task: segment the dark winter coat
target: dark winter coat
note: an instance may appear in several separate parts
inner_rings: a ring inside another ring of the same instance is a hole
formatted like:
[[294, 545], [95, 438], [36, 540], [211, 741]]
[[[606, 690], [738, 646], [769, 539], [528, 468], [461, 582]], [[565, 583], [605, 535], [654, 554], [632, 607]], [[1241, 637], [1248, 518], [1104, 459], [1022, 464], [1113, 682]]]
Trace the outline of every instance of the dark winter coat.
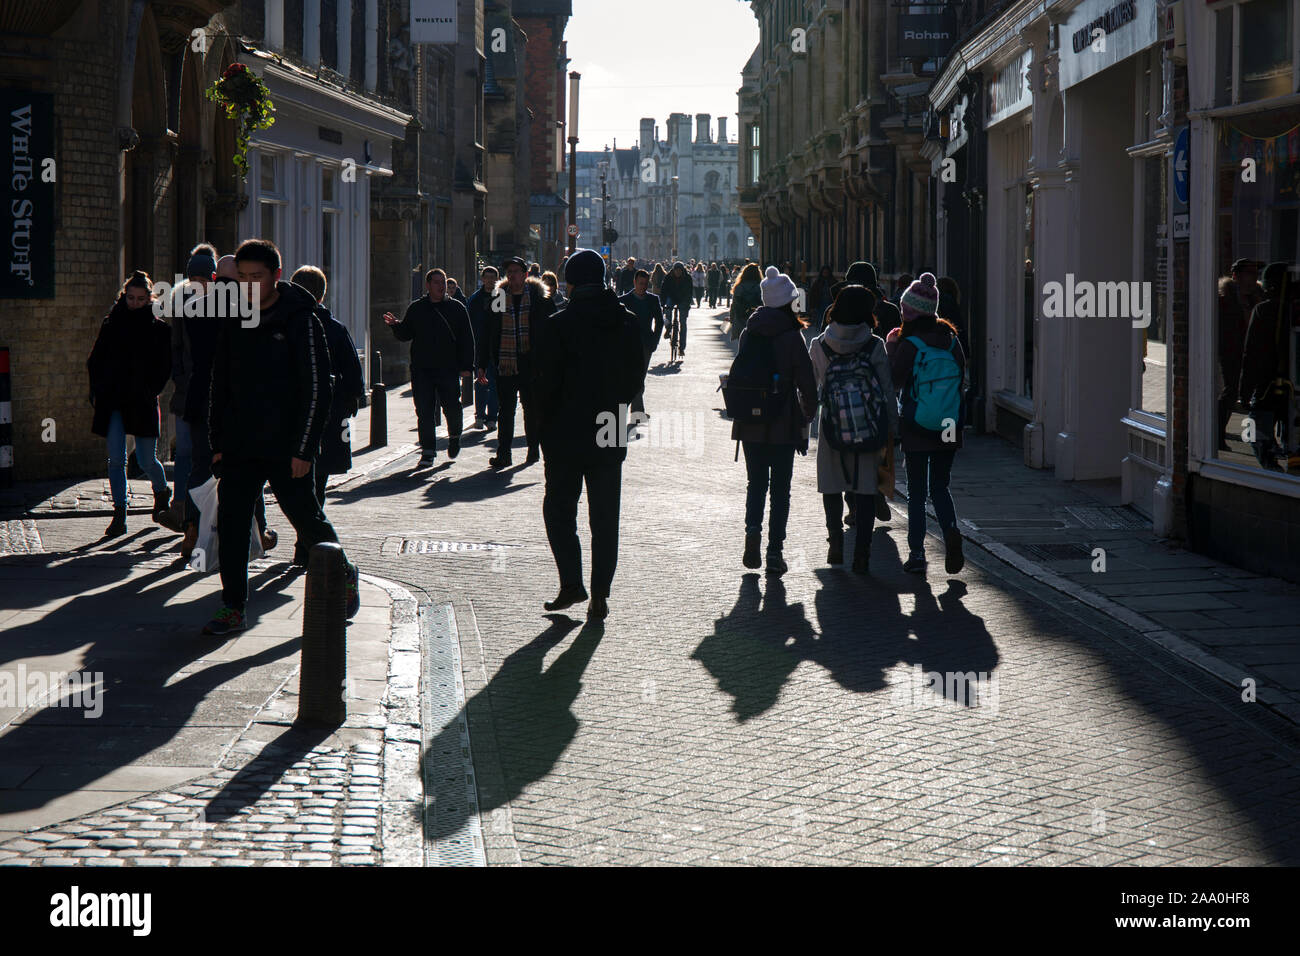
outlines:
[[626, 454], [624, 423], [619, 407], [629, 405], [644, 387], [645, 363], [637, 317], [626, 309], [613, 291], [597, 285], [575, 287], [568, 306], [552, 316], [538, 358], [537, 394], [542, 421], [541, 444], [548, 460], [557, 455], [580, 461], [625, 460]]
[[694, 300], [694, 285], [689, 272], [684, 272], [679, 276], [676, 271], [671, 271], [663, 281], [660, 293], [661, 299], [668, 300], [683, 309], [689, 309]]
[[1249, 406], [1254, 402], [1264, 400], [1269, 393], [1271, 384], [1278, 378], [1289, 379], [1288, 343], [1292, 316], [1295, 300], [1289, 296], [1284, 300], [1275, 296], [1259, 303], [1252, 312], [1245, 338], [1245, 345], [1242, 353], [1239, 396], [1243, 404]]
[[169, 381], [171, 370], [170, 329], [165, 322], [155, 317], [150, 306], [135, 310], [128, 309], [123, 296], [104, 319], [87, 364], [94, 410], [92, 429], [94, 434], [106, 437], [112, 413], [116, 411], [122, 414], [125, 433], [136, 437], [155, 438], [159, 435], [160, 416], [159, 397]]
[[391, 327], [398, 341], [412, 342], [410, 364], [412, 368], [426, 369], [441, 373], [446, 377], [474, 369], [475, 342], [468, 311], [456, 298], [445, 298], [436, 304], [426, 295], [410, 303], [401, 321]]
[[644, 348], [653, 351], [657, 346], [665, 324], [661, 303], [659, 297], [649, 292], [639, 300], [633, 291], [619, 297], [619, 301], [637, 317], [639, 330]]
[[262, 307], [256, 326], [246, 327], [239, 321], [221, 319], [213, 364], [207, 417], [211, 450], [228, 460], [269, 459], [281, 462], [294, 457], [310, 462], [317, 456], [331, 405], [331, 370], [326, 335], [314, 312], [316, 303], [309, 293], [292, 283], [281, 281], [275, 285], [279, 296], [271, 307]]
[[[545, 283], [534, 276], [525, 279], [525, 294], [530, 295], [529, 351], [518, 357], [521, 377], [532, 376], [536, 354], [544, 338], [548, 321], [555, 311], [555, 304]], [[503, 314], [492, 309], [489, 305], [486, 315], [484, 338], [477, 343], [475, 365], [479, 368], [496, 367], [499, 361]], [[512, 297], [508, 289], [507, 280], [503, 279], [498, 285], [496, 291], [503, 292], [507, 309], [513, 307]]]
[[[955, 443], [942, 441], [942, 432], [924, 429], [914, 423], [916, 403], [911, 394], [914, 361], [918, 351], [916, 345], [900, 336], [892, 349], [891, 368], [894, 385], [901, 399], [900, 433], [904, 453], [936, 451], [963, 447], [963, 424], [965, 416], [965, 387], [955, 430]], [[909, 332], [916, 335], [928, 346], [947, 349], [956, 338], [948, 327], [941, 323], [927, 333]], [[953, 352], [965, 379], [967, 371], [966, 357], [959, 340]]]
[[617, 273], [616, 290], [620, 296], [632, 291], [634, 287], [635, 269], [626, 267]]
[[[183, 407], [183, 418], [192, 424], [203, 424], [206, 420], [210, 391], [212, 365], [216, 350], [220, 325], [225, 322], [238, 322], [243, 320], [231, 314], [229, 293], [224, 291], [226, 286], [235, 285], [234, 280], [216, 279], [209, 283], [207, 304], [203, 316], [188, 316], [174, 321], [173, 338], [178, 327], [183, 330], [189, 366], [188, 384]], [[219, 317], [221, 312], [227, 313], [226, 317]]]
[[817, 392], [814, 370], [800, 326], [789, 311], [763, 306], [752, 313], [740, 337], [739, 350], [744, 350], [749, 340], [756, 336], [773, 338], [775, 369], [781, 383], [793, 383], [794, 391], [787, 388], [788, 404], [784, 412], [771, 422], [763, 424], [733, 422], [731, 438], [735, 440], [781, 445], [792, 445], [805, 452], [808, 446], [809, 425], [817, 410]]
[[317, 468], [329, 474], [346, 473], [352, 466], [351, 442], [344, 440], [343, 423], [355, 415], [364, 396], [364, 382], [363, 373], [354, 342], [347, 328], [322, 305], [317, 305], [314, 312], [324, 331], [331, 365], [332, 398], [328, 420], [322, 439], [320, 454], [317, 459]]
[[722, 279], [722, 275], [721, 271], [715, 267], [710, 267], [707, 271], [707, 286], [710, 297], [717, 295]]

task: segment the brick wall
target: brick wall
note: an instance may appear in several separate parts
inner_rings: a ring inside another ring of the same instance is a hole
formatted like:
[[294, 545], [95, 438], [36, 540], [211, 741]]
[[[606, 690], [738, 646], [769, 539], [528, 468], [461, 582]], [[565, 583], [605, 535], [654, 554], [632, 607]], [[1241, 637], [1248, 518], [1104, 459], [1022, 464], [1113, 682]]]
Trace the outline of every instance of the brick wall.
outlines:
[[[104, 440], [90, 433], [91, 417], [85, 364], [103, 317], [112, 305], [120, 284], [120, 159], [111, 104], [116, 103], [117, 51], [123, 26], [117, 4], [109, 0], [86, 0], [67, 25], [53, 35], [51, 49], [54, 57], [44, 82], [35, 87], [55, 94], [57, 174], [55, 236], [56, 298], [45, 300], [6, 300], [1, 307], [0, 338], [11, 350], [16, 479], [21, 480], [80, 475], [104, 468]], [[54, 443], [42, 442], [42, 420], [54, 419]]]
[[525, 106], [533, 111], [531, 126], [530, 149], [531, 168], [529, 183], [531, 192], [548, 192], [554, 189], [555, 170], [554, 153], [554, 123], [557, 118], [556, 74], [563, 71], [557, 68], [558, 47], [557, 20], [547, 17], [525, 17], [519, 19], [520, 26], [527, 34], [524, 97]]

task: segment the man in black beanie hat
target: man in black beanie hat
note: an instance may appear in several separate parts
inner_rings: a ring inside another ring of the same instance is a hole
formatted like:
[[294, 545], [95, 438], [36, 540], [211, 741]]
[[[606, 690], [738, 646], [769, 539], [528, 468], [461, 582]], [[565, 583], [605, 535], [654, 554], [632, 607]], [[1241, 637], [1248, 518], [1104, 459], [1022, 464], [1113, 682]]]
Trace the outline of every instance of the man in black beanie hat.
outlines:
[[568, 305], [553, 315], [539, 350], [537, 390], [541, 413], [545, 473], [544, 522], [561, 581], [557, 597], [544, 605], [547, 611], [558, 611], [589, 598], [582, 582], [582, 558], [576, 523], [578, 502], [585, 481], [592, 545], [591, 592], [587, 620], [599, 623], [608, 615], [608, 600], [617, 561], [622, 464], [626, 456], [626, 409], [643, 388], [645, 373], [641, 339], [636, 317], [620, 303], [615, 293], [605, 285], [605, 262], [594, 250], [578, 250], [566, 264], [564, 278], [572, 290]]

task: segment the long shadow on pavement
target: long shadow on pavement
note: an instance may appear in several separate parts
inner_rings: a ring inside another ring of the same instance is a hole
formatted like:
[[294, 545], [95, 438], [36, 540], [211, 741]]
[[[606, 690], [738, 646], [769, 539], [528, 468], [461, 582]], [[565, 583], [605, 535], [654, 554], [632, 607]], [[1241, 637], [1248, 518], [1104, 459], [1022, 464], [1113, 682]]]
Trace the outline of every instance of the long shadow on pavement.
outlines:
[[[582, 677], [604, 634], [603, 624], [584, 624], [572, 644], [543, 670], [545, 655], [580, 624], [563, 614], [550, 614], [548, 627], [506, 659], [487, 685], [467, 701], [460, 714], [450, 720], [425, 751], [424, 759], [450, 748], [460, 751], [459, 723], [469, 711], [490, 707], [505, 785], [501, 792], [479, 786], [480, 812], [484, 816], [514, 799], [531, 783], [546, 776], [576, 736], [579, 723], [571, 708], [582, 688]], [[433, 813], [425, 824], [426, 840], [442, 839], [459, 831], [466, 823], [463, 813]]]

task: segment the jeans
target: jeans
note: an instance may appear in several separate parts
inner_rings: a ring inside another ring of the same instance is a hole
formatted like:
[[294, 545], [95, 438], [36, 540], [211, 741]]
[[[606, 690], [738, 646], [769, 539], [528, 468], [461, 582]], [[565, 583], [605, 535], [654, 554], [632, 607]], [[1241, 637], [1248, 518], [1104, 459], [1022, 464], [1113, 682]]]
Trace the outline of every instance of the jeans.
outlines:
[[[108, 472], [112, 499], [115, 507], [127, 507], [126, 450], [126, 435], [122, 414], [114, 410], [110, 419], [106, 439], [108, 455]], [[150, 481], [156, 495], [169, 491], [164, 470], [156, 455], [157, 437], [135, 436], [135, 456], [138, 464]]]
[[183, 513], [185, 503], [188, 499], [189, 478], [192, 473], [193, 451], [193, 441], [190, 424], [177, 414], [174, 419], [176, 442], [173, 481], [175, 492], [175, 502]]
[[[912, 555], [923, 555], [926, 530], [926, 518], [925, 503], [927, 495], [934, 504], [936, 516], [942, 530], [946, 532], [956, 527], [957, 521], [954, 504], [949, 489], [950, 474], [956, 451], [952, 449], [924, 452], [913, 451], [905, 453], [908, 488], [908, 544]], [[865, 516], [860, 506], [857, 513], [857, 522], [862, 522]]]
[[689, 312], [689, 305], [685, 306], [677, 307], [676, 332], [674, 339], [679, 354], [684, 354], [687, 334], [687, 319]]
[[248, 600], [247, 568], [249, 544], [248, 533], [264, 484], [269, 481], [280, 508], [296, 530], [298, 540], [306, 550], [321, 542], [337, 542], [337, 536], [317, 501], [311, 472], [300, 478], [292, 478], [290, 458], [275, 461], [258, 459], [227, 462], [223, 459], [218, 495], [218, 543], [223, 599], [226, 606], [243, 611]]
[[621, 489], [621, 462], [616, 459], [577, 461], [549, 454], [545, 459], [545, 488], [543, 515], [548, 539], [558, 570], [561, 588], [576, 588], [582, 585], [581, 547], [577, 531], [577, 509], [584, 483], [586, 487], [592, 551], [591, 596], [609, 597], [617, 562]]
[[[634, 412], [645, 412], [644, 397], [644, 386], [633, 400], [630, 410]], [[645, 367], [648, 372], [654, 349], [654, 345], [645, 345], [643, 341], [642, 349], [644, 358]]]
[[474, 385], [475, 407], [475, 420], [484, 420], [494, 424], [498, 419], [499, 403], [497, 388], [496, 371], [494, 367], [490, 366], [485, 369], [486, 384], [481, 384], [476, 380]]
[[416, 408], [419, 440], [423, 453], [432, 455], [436, 450], [437, 426], [441, 412], [446, 418], [449, 437], [459, 438], [462, 432], [463, 419], [460, 401], [460, 377], [454, 372], [449, 373], [419, 368], [411, 368], [414, 403]]
[[785, 539], [790, 506], [790, 495], [795, 449], [793, 445], [781, 445], [747, 441], [742, 443], [748, 480], [745, 515], [746, 534], [761, 533], [764, 508], [770, 487], [771, 505], [769, 520], [768, 549], [780, 551]]

